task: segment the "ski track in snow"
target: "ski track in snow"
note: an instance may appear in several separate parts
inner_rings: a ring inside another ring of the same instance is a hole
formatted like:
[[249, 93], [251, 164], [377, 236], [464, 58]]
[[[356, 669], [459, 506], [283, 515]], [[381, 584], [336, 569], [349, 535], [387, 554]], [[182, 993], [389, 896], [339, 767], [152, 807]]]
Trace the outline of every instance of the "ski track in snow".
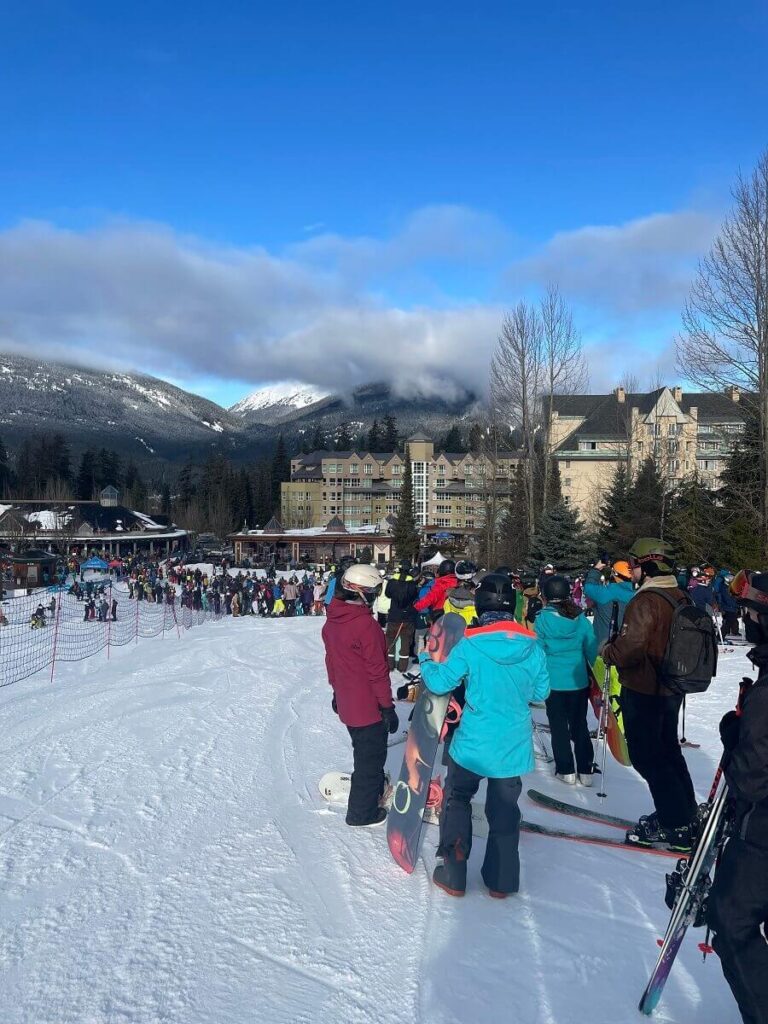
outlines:
[[[620, 1024], [642, 1020], [636, 1009], [668, 918], [663, 901], [664, 875], [673, 862], [626, 852], [602, 850], [524, 834], [522, 892], [505, 902], [490, 900], [478, 877], [484, 842], [476, 841], [465, 900], [451, 900], [430, 884], [437, 830], [427, 827], [421, 860], [412, 876], [400, 872], [387, 851], [385, 829], [349, 830], [341, 809], [324, 803], [316, 788], [323, 771], [351, 767], [348, 734], [331, 712], [320, 634], [322, 620], [229, 620], [177, 637], [156, 638], [82, 663], [58, 666], [53, 685], [47, 670], [0, 692], [4, 739], [0, 752], [1, 1018], [4, 1024], [366, 1024], [483, 1024], [513, 1019], [520, 1024]], [[696, 947], [704, 932], [690, 931], [655, 1019], [666, 1024], [737, 1024], [739, 1016], [714, 957], [704, 966]], [[703, 747], [685, 752], [701, 798], [706, 796], [718, 754], [717, 725], [748, 665], [742, 651], [721, 658], [721, 674], [708, 693], [690, 700], [686, 731]], [[634, 774], [610, 762], [605, 810], [633, 817], [649, 809], [646, 787]], [[524, 784], [597, 807], [596, 793], [560, 786], [540, 767]], [[570, 822], [523, 801], [526, 818], [567, 826]], [[397, 773], [404, 749], [391, 748], [387, 768]], [[601, 826], [573, 823], [585, 833]]]

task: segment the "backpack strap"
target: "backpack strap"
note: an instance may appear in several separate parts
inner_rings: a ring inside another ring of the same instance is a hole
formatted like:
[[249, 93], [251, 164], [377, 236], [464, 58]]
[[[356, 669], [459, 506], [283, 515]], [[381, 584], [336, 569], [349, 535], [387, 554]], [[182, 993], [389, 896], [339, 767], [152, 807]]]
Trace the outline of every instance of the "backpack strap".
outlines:
[[682, 604], [694, 605], [694, 602], [686, 592], [682, 591], [683, 597], [683, 601], [678, 601], [664, 588], [659, 588], [649, 587], [642, 591], [642, 593], [654, 593], [660, 596], [672, 606], [675, 610]]

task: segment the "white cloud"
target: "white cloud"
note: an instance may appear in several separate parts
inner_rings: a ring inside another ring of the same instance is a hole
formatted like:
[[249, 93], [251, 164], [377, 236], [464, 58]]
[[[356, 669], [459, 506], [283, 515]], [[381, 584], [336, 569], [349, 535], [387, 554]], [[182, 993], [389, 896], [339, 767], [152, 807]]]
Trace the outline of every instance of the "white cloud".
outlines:
[[[209, 378], [257, 383], [296, 378], [338, 391], [381, 379], [406, 392], [467, 388], [484, 392], [489, 362], [504, 310], [501, 302], [424, 302], [404, 309], [384, 297], [384, 282], [409, 273], [426, 282], [418, 295], [440, 294], [438, 265], [492, 279], [508, 261], [511, 235], [494, 217], [460, 206], [432, 206], [416, 212], [388, 239], [322, 234], [275, 254], [259, 248], [217, 246], [155, 224], [115, 223], [87, 232], [66, 231], [48, 223], [28, 222], [0, 233], [0, 348], [66, 361], [135, 368], [179, 380]], [[676, 310], [687, 287], [693, 259], [705, 249], [715, 229], [710, 216], [685, 210], [676, 214], [659, 214], [614, 227], [590, 227], [554, 236], [533, 255], [511, 267], [502, 299], [510, 304], [532, 286], [557, 281], [568, 298], [585, 308], [585, 335], [596, 339], [611, 330], [622, 343], [594, 341], [589, 346], [593, 382], [609, 387], [631, 359], [634, 339], [638, 363], [650, 361], [643, 347], [657, 348], [647, 327], [665, 319], [662, 347], [670, 336], [670, 310]], [[616, 346], [622, 361], [614, 372]], [[621, 329], [632, 322], [636, 332]]]
[[671, 213], [659, 213], [614, 226], [588, 226], [572, 231], [555, 234], [539, 251], [513, 265], [509, 274], [510, 283], [532, 282], [538, 285], [556, 281], [568, 296], [623, 315], [680, 307], [688, 291], [697, 261], [708, 249], [717, 230], [719, 219], [712, 214], [688, 210]]

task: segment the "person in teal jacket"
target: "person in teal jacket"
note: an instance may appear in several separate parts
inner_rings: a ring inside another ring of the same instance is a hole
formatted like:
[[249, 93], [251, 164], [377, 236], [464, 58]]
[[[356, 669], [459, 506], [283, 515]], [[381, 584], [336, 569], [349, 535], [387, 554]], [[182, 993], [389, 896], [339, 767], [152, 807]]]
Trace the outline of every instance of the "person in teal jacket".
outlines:
[[548, 576], [542, 583], [542, 599], [544, 606], [536, 618], [536, 634], [545, 654], [549, 672], [551, 691], [546, 701], [546, 709], [551, 732], [552, 749], [555, 760], [555, 777], [564, 783], [591, 786], [594, 760], [594, 752], [587, 723], [589, 683], [587, 664], [591, 665], [597, 654], [597, 640], [589, 622], [572, 600], [568, 582], [563, 576]]
[[621, 627], [625, 608], [634, 595], [635, 589], [632, 580], [632, 571], [628, 562], [621, 560], [615, 562], [611, 569], [611, 582], [603, 583], [603, 574], [608, 565], [599, 559], [587, 573], [583, 589], [584, 596], [595, 605], [593, 624], [594, 631], [598, 647], [611, 639], [609, 635], [614, 603], [618, 604], [618, 627]]
[[474, 596], [480, 626], [469, 628], [443, 664], [434, 663], [426, 652], [419, 657], [423, 681], [430, 692], [445, 694], [465, 683], [465, 705], [447, 757], [448, 768], [438, 852], [444, 863], [434, 870], [433, 881], [451, 896], [463, 896], [466, 888], [466, 869], [472, 843], [471, 802], [483, 778], [488, 778], [485, 811], [490, 828], [481, 875], [492, 896], [502, 898], [519, 890], [519, 798], [522, 786], [520, 776], [535, 767], [529, 701], [543, 701], [550, 691], [545, 657], [533, 634], [514, 621], [516, 594], [509, 577], [491, 574], [484, 577]]

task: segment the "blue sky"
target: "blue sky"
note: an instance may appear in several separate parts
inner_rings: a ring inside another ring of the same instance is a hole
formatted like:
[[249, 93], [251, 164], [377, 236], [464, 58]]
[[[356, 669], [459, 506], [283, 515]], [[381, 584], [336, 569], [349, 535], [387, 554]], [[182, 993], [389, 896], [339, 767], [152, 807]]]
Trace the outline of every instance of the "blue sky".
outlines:
[[[588, 347], [595, 386], [607, 386], [624, 368], [673, 371], [671, 347], [691, 269], [717, 230], [738, 168], [748, 171], [766, 144], [768, 9], [764, 3], [721, 4], [495, 3], [118, 3], [7, 0], [0, 16], [0, 347], [147, 369], [229, 404], [260, 382], [296, 376], [329, 388], [385, 375], [404, 388], [415, 374], [442, 387], [445, 374], [480, 386], [503, 308], [555, 280], [573, 304]], [[457, 367], [471, 344], [476, 355], [467, 371]]]

